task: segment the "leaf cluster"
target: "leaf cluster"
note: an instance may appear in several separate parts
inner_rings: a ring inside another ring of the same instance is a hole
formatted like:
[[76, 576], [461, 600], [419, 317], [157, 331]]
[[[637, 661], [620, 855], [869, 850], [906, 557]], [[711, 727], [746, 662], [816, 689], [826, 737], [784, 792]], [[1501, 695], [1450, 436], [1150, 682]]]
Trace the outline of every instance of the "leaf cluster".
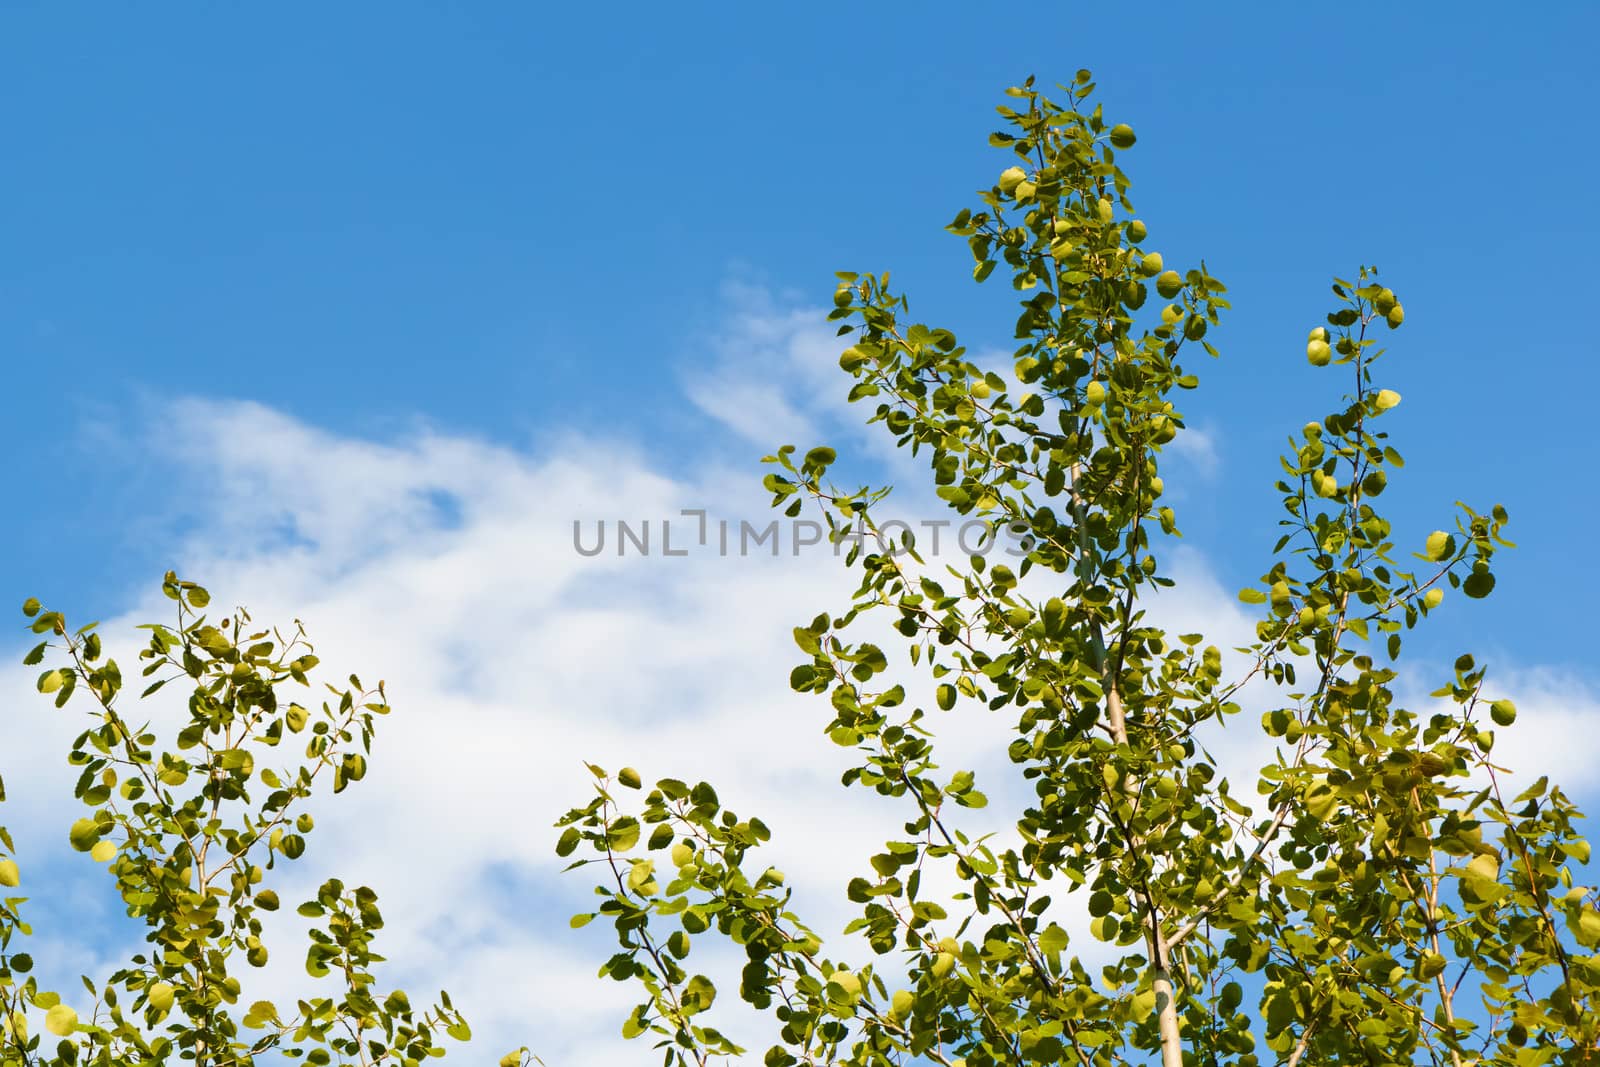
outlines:
[[[1516, 719], [1512, 702], [1486, 695], [1486, 672], [1467, 654], [1424, 710], [1401, 707], [1393, 689], [1405, 634], [1442, 606], [1446, 590], [1487, 597], [1508, 515], [1461, 505], [1452, 533], [1437, 531], [1413, 552], [1397, 544], [1380, 502], [1403, 458], [1388, 439], [1400, 395], [1382, 386], [1376, 327], [1400, 328], [1405, 311], [1372, 267], [1333, 284], [1334, 305], [1307, 341], [1307, 359], [1343, 376], [1350, 392], [1290, 440], [1279, 482], [1285, 528], [1258, 583], [1240, 593], [1259, 612], [1254, 641], [1225, 654], [1202, 633], [1168, 633], [1145, 613], [1153, 594], [1171, 585], [1161, 553], [1180, 532], [1161, 477], [1161, 454], [1185, 428], [1175, 398], [1199, 383], [1184, 361], [1203, 351], [1228, 307], [1225, 288], [1203, 265], [1170, 269], [1133, 210], [1121, 161], [1137, 138], [1090, 103], [1094, 83], [1083, 71], [1056, 104], [1027, 83], [1012, 90], [991, 143], [1011, 160], [947, 229], [967, 242], [978, 283], [1005, 269], [1021, 304], [1010, 367], [980, 366], [950, 330], [914, 321], [887, 274], [840, 273], [833, 300], [849, 394], [898, 445], [926, 458], [935, 491], [953, 511], [1010, 531], [1023, 549], [1015, 566], [975, 554], [962, 566], [931, 567], [906, 535], [891, 553], [858, 538], [845, 560], [861, 577], [851, 605], [797, 629], [792, 688], [827, 699], [829, 739], [859, 754], [843, 783], [902, 801], [908, 821], [844, 888], [874, 961], [854, 964], [828, 955], [754, 855], [766, 828], [718, 809], [712, 788], [660, 780], [635, 814], [603, 773], [593, 802], [566, 815], [559, 851], [609, 872], [597, 890], [623, 949], [601, 972], [646, 988], [623, 1033], [657, 1035], [668, 1067], [738, 1055], [740, 1047], [702, 1019], [716, 987], [680, 964], [690, 939], [715, 926], [749, 955], [739, 994], [777, 1023], [763, 1063], [886, 1065], [1133, 1064], [1371, 1063], [1588, 1064], [1600, 1061], [1600, 920], [1595, 889], [1575, 881], [1589, 856], [1569, 798], [1543, 780], [1510, 801], [1501, 796], [1494, 737]], [[973, 770], [942, 767], [930, 714], [994, 715], [1030, 793], [1013, 810], [1014, 844], [968, 836], [960, 814], [989, 803]], [[833, 484], [834, 449], [784, 447], [768, 458], [772, 503], [792, 514], [815, 507], [836, 536], [872, 520], [886, 489]], [[917, 706], [878, 640], [852, 640], [850, 628], [867, 615], [883, 618], [932, 687], [934, 708]], [[1230, 782], [1209, 746], [1258, 730], [1274, 754], [1252, 782]], [[1103, 962], [1091, 970], [1067, 934], [1084, 919]], [[1270, 706], [1257, 727], [1239, 717], [1247, 685]], [[646, 852], [672, 849], [670, 870], [632, 852], [649, 826]]]
[[[334, 976], [339, 991], [282, 1005], [264, 1000], [243, 1005], [240, 969], [266, 966], [265, 918], [281, 907], [272, 882], [281, 865], [303, 856], [316, 823], [306, 806], [321, 782], [337, 794], [365, 776], [376, 720], [390, 711], [382, 682], [370, 690], [353, 674], [345, 686], [312, 686], [319, 662], [298, 623], [289, 631], [256, 627], [246, 610], [214, 617], [206, 589], [168, 573], [161, 588], [176, 610], [172, 624], [147, 624], [148, 644], [139, 652], [144, 700], [173, 684], [187, 689], [186, 713], [168, 748], [155, 728], [126, 714], [122, 671], [104, 651], [94, 623], [70, 630], [64, 616], [30, 600], [23, 606], [32, 632], [45, 638], [25, 656], [30, 666], [54, 660], [38, 677], [37, 689], [63, 708], [79, 690], [88, 694], [87, 726], [74, 741], [67, 759], [80, 771], [74, 792], [87, 811], [66, 830], [72, 847], [106, 869], [132, 918], [144, 927], [146, 947], [102, 981], [82, 980], [92, 1004], [81, 1014], [35, 980], [32, 958], [18, 947], [33, 930], [22, 918], [23, 896], [0, 900], [0, 1065], [248, 1064], [282, 1055], [311, 1064], [343, 1063], [413, 1065], [443, 1053], [441, 1035], [465, 1040], [471, 1033], [444, 993], [436, 1007], [414, 1010], [404, 991], [379, 992], [373, 973], [375, 933], [383, 926], [374, 891], [330, 879], [298, 911], [323, 922], [311, 929], [305, 969], [312, 978]], [[23, 881], [11, 837], [0, 827], [0, 886], [19, 887]], [[43, 1011], [44, 1032], [33, 1031], [28, 1017]]]

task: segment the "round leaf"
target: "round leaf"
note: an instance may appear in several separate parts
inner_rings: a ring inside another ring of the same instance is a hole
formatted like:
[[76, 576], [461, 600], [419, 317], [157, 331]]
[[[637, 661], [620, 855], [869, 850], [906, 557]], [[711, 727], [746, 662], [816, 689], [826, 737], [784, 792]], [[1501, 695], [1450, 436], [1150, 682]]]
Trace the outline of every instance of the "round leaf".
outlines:
[[170, 1010], [174, 1002], [175, 990], [171, 983], [159, 982], [150, 986], [147, 994], [149, 1004], [158, 1011], [164, 1013]]
[[1475, 599], [1481, 599], [1488, 596], [1492, 591], [1495, 585], [1495, 577], [1486, 569], [1476, 569], [1463, 581], [1462, 590], [1468, 596]]
[[69, 840], [74, 849], [81, 851], [88, 851], [92, 849], [99, 838], [99, 828], [94, 819], [83, 818], [75, 821], [69, 829]]
[[47, 1011], [45, 1019], [45, 1026], [51, 1033], [61, 1037], [65, 1037], [73, 1033], [77, 1024], [77, 1015], [74, 1009], [66, 1005], [58, 1004]]

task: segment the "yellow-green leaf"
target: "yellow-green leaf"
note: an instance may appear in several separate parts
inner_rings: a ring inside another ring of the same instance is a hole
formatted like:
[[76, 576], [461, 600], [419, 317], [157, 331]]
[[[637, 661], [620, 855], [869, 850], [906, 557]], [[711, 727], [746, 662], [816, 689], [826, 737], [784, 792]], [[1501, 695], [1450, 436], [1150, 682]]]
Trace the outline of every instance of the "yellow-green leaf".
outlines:
[[629, 887], [637, 891], [647, 884], [653, 876], [654, 860], [637, 860], [632, 865], [627, 880]]
[[1333, 816], [1338, 800], [1338, 794], [1331, 787], [1324, 783], [1319, 783], [1308, 790], [1305, 798], [1306, 810], [1314, 819], [1325, 822]]
[[147, 994], [149, 1004], [158, 1011], [164, 1013], [170, 1010], [174, 1002], [175, 990], [171, 984], [163, 982], [158, 982], [149, 987]]
[[77, 1015], [74, 1009], [66, 1005], [58, 1004], [47, 1011], [45, 1019], [45, 1026], [52, 1033], [58, 1036], [64, 1037], [73, 1033], [77, 1024]]
[[69, 841], [77, 851], [89, 851], [99, 839], [99, 828], [94, 819], [83, 818], [75, 821], [69, 829]]
[[1580, 944], [1590, 948], [1600, 945], [1600, 911], [1590, 907], [1584, 907], [1576, 922], [1576, 931]]

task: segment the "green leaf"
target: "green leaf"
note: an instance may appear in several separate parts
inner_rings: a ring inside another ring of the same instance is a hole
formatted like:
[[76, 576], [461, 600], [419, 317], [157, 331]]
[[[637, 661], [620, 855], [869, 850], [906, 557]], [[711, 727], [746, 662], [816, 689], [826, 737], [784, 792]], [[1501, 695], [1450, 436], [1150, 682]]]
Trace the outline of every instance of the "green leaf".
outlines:
[[683, 1001], [684, 1010], [688, 1014], [695, 1014], [709, 1009], [716, 998], [716, 988], [713, 982], [703, 975], [694, 975], [684, 988]]
[[64, 621], [58, 612], [43, 612], [27, 628], [34, 633], [55, 632], [59, 633], [64, 632]]
[[1337, 807], [1339, 798], [1337, 792], [1325, 783], [1317, 783], [1307, 791], [1305, 802], [1307, 813], [1320, 822], [1326, 822], [1331, 819]]
[[99, 827], [95, 819], [83, 818], [75, 821], [69, 829], [69, 840], [73, 848], [78, 851], [87, 852], [91, 850], [101, 837]]
[[63, 1037], [70, 1035], [76, 1030], [78, 1023], [78, 1018], [75, 1010], [66, 1005], [58, 1004], [48, 1010], [45, 1017], [45, 1027], [52, 1034]]
[[653, 878], [654, 862], [647, 859], [633, 861], [627, 879], [628, 888], [641, 892]]
[[838, 457], [834, 449], [824, 446], [819, 446], [808, 451], [804, 459], [805, 466], [824, 469], [834, 463]]
[[173, 1005], [175, 997], [175, 989], [171, 984], [164, 982], [157, 982], [150, 986], [146, 992], [149, 1005], [158, 1011], [164, 1013], [170, 1010]]
[[612, 824], [606, 839], [611, 849], [617, 852], [625, 852], [632, 848], [638, 842], [640, 835], [640, 827], [638, 821], [630, 817], [622, 817]]
[[1046, 602], [1041, 617], [1047, 635], [1053, 638], [1059, 638], [1065, 635], [1067, 628], [1068, 608], [1064, 600], [1058, 597], [1052, 597]]
[[1427, 558], [1434, 561], [1441, 561], [1453, 555], [1455, 550], [1455, 542], [1453, 536], [1443, 531], [1434, 531], [1427, 539], [1424, 553]]
[[1588, 906], [1582, 908], [1576, 921], [1573, 925], [1579, 944], [1587, 948], [1600, 947], [1600, 911]]
[[1448, 959], [1441, 954], [1430, 951], [1425, 951], [1417, 959], [1417, 977], [1425, 980], [1429, 980], [1444, 972], [1448, 965]]
[[1239, 983], [1230, 981], [1223, 986], [1219, 996], [1219, 1005], [1222, 1015], [1229, 1018], [1238, 1008], [1242, 1002], [1243, 996], [1243, 988]]
[[1290, 588], [1285, 581], [1274, 582], [1270, 588], [1268, 595], [1274, 609], [1281, 614], [1287, 614], [1292, 607], [1292, 597]]

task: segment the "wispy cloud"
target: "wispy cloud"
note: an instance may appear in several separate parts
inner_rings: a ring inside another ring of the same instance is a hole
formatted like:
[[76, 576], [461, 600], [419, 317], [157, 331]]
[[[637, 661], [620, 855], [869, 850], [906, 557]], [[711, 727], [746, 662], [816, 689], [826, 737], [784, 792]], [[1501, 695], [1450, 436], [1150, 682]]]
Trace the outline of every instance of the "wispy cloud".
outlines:
[[1221, 466], [1221, 459], [1217, 444], [1215, 431], [1208, 427], [1200, 425], [1189, 425], [1184, 432], [1178, 435], [1167, 448], [1169, 452], [1186, 462], [1195, 473], [1205, 480], [1216, 478]]

